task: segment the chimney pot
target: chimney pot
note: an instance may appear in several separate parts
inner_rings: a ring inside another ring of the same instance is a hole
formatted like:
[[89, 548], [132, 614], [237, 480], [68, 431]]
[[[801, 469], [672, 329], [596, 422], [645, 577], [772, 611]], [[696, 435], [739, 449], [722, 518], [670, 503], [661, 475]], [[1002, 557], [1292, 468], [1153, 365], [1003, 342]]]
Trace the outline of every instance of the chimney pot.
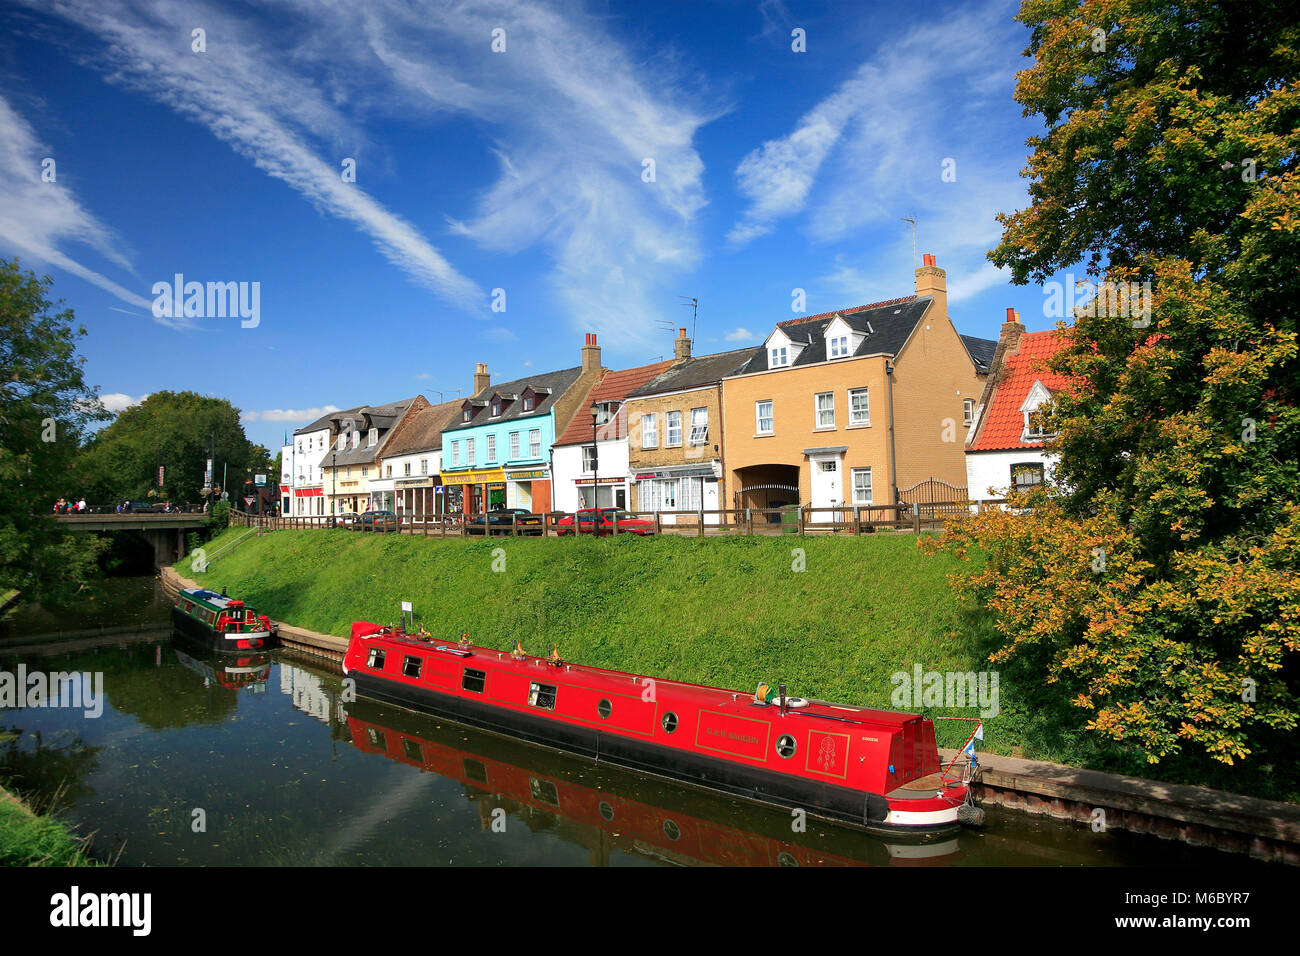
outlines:
[[1016, 313], [1014, 309], [1010, 307], [1006, 307], [1006, 322], [1012, 322], [1016, 321]]
[[585, 334], [585, 343], [582, 350], [582, 366], [583, 372], [601, 368], [601, 353], [597, 341], [597, 334], [590, 332]]

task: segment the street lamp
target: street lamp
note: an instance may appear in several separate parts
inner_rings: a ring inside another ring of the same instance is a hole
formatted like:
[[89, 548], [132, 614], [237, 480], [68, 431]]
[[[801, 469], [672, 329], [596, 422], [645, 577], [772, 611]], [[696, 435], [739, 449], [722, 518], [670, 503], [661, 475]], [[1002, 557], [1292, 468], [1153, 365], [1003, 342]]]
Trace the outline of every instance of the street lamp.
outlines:
[[337, 485], [337, 478], [336, 463], [337, 449], [331, 455], [332, 489], [331, 499], [335, 507], [335, 517], [338, 513], [337, 508], [337, 497], [336, 493]]
[[594, 401], [590, 407], [593, 434], [592, 457], [592, 466], [593, 478], [592, 482], [593, 494], [593, 507], [596, 509], [593, 516], [593, 536], [598, 535], [599, 510], [598, 489], [598, 460], [597, 427], [600, 406]]

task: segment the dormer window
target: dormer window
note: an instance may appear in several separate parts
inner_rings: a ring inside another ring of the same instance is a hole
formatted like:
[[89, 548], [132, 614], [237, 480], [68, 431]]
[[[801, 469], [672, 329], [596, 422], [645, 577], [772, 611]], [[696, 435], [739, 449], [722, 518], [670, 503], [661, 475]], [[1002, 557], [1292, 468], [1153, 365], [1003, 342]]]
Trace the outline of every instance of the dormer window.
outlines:
[[466, 423], [470, 421], [471, 413], [470, 408], [466, 407], [462, 413], [462, 422]]
[[535, 404], [535, 398], [531, 395], [525, 395], [523, 399], [523, 412], [530, 412], [534, 410]]
[[368, 447], [372, 447], [377, 443], [378, 435], [378, 428], [373, 427], [369, 430], [368, 437]]
[[787, 366], [789, 364], [788, 349], [785, 345], [769, 349], [769, 367], [774, 368]]
[[1039, 381], [1035, 381], [1020, 409], [1024, 420], [1021, 442], [1035, 442], [1050, 439], [1055, 433], [1046, 432], [1044, 422], [1045, 414], [1040, 408], [1050, 400], [1050, 391]]
[[830, 338], [830, 348], [829, 353], [831, 358], [844, 357], [849, 354], [849, 338], [846, 334]]
[[500, 398], [493, 398], [491, 405], [491, 418], [497, 418], [501, 416], [502, 404]]
[[346, 448], [346, 434], [340, 433], [337, 439], [337, 452], [343, 452]]

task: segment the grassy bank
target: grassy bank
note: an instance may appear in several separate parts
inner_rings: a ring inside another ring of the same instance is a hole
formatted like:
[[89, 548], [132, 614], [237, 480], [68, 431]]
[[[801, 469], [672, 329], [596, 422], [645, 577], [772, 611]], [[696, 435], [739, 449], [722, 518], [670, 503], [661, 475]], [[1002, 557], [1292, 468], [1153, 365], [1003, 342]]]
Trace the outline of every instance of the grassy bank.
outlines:
[[[359, 618], [384, 623], [400, 620], [400, 601], [412, 601], [416, 617], [433, 635], [452, 639], [464, 629], [478, 645], [507, 650], [518, 636], [529, 653], [544, 654], [554, 642], [568, 661], [748, 691], [762, 681], [787, 683], [791, 694], [877, 707], [916, 710], [935, 716], [975, 716], [978, 709], [948, 709], [894, 701], [894, 674], [922, 671], [988, 671], [987, 655], [1002, 643], [988, 616], [963, 609], [947, 582], [959, 563], [949, 555], [923, 555], [912, 536], [757, 537], [637, 539], [442, 539], [318, 530], [278, 532], [248, 540], [197, 575], [185, 559], [175, 569], [209, 587], [224, 587], [274, 618], [342, 637]], [[1041, 673], [1017, 665], [999, 667], [998, 716], [986, 722], [984, 750], [1292, 800], [1300, 789], [1294, 771], [1246, 775], [1202, 761], [1168, 760], [1153, 768], [1133, 753], [1084, 731], [1085, 714], [1068, 705], [1069, 690], [1045, 683]], [[942, 721], [937, 724], [941, 745], [957, 746], [970, 725]], [[210, 554], [238, 534], [228, 531], [206, 546]]]
[[64, 824], [54, 818], [36, 814], [17, 797], [0, 787], [0, 866], [91, 866], [96, 864], [83, 853], [83, 842], [74, 836]]

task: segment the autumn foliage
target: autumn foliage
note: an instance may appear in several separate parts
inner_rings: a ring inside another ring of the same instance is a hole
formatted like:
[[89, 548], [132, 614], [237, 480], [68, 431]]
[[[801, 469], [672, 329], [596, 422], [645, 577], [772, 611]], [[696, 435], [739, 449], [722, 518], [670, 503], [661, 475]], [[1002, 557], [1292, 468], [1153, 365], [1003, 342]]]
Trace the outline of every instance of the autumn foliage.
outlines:
[[1140, 748], [1150, 762], [1184, 751], [1230, 763], [1276, 750], [1296, 726], [1300, 602], [1300, 386], [1296, 317], [1300, 304], [1300, 34], [1295, 5], [1032, 0], [1021, 7], [1036, 65], [1020, 75], [1016, 99], [1046, 122], [1047, 133], [1030, 141], [1030, 206], [1003, 218], [1004, 240], [989, 256], [1023, 284], [1075, 266], [1097, 279], [1152, 282], [1150, 324], [1126, 316], [1078, 315], [1052, 365], [1075, 384], [1055, 397], [1046, 419], [1059, 460], [1056, 484], [1008, 511], [990, 511], [960, 522], [937, 546], [965, 552], [974, 545], [989, 557], [965, 584], [996, 613], [1005, 644], [994, 659], [1032, 661], [1088, 715], [1089, 730]]

